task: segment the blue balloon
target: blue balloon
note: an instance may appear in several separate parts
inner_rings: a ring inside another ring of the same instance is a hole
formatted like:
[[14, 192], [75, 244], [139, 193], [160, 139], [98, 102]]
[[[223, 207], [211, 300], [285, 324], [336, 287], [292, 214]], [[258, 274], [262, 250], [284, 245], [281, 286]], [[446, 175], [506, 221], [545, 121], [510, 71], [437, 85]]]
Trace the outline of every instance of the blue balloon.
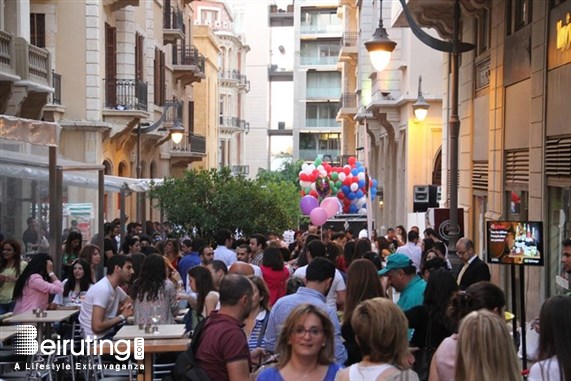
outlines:
[[359, 189], [360, 190], [358, 190], [355, 192], [357, 200], [358, 199], [359, 199], [363, 197], [364, 196], [364, 192], [363, 191]]
[[359, 167], [357, 168], [362, 167], [362, 163], [361, 162], [357, 162], [356, 165], [356, 167]]
[[350, 192], [347, 197], [351, 200], [357, 199], [356, 198], [356, 193], [354, 192]]
[[376, 188], [378, 184], [378, 181], [375, 179], [373, 179], [372, 182], [373, 187]]
[[358, 168], [354, 168], [351, 170], [351, 174], [354, 176], [357, 176], [359, 172]]
[[358, 168], [359, 172], [365, 172], [365, 167], [360, 167]]
[[350, 192], [350, 187], [346, 185], [343, 185], [341, 189], [345, 195], [348, 195]]
[[349, 213], [357, 213], [359, 208], [358, 207], [357, 205], [350, 205], [349, 211], [351, 212]]
[[358, 186], [359, 188], [363, 188], [365, 185], [365, 180], [359, 180], [358, 182]]

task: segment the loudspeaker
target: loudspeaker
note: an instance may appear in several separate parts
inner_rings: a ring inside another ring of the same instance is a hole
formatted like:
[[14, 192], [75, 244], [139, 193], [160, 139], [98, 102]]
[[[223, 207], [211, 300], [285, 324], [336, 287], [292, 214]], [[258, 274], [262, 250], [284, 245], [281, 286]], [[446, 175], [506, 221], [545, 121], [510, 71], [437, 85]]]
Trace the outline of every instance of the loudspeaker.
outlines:
[[438, 207], [441, 196], [441, 187], [436, 185], [415, 185], [413, 188], [413, 212], [426, 212], [430, 208]]

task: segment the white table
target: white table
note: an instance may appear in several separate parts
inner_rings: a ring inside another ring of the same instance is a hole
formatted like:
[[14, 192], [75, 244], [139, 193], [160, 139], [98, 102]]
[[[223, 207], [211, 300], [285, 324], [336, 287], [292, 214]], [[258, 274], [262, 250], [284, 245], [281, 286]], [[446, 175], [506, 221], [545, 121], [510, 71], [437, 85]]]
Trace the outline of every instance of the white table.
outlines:
[[44, 337], [44, 327], [48, 324], [57, 322], [61, 322], [68, 319], [78, 313], [80, 311], [76, 309], [74, 310], [53, 310], [43, 311], [47, 314], [45, 317], [36, 317], [33, 311], [29, 311], [4, 319], [3, 323], [18, 324], [28, 324], [26, 323], [35, 324], [38, 326], [38, 338], [43, 341]]
[[16, 327], [14, 326], [0, 326], [0, 342], [3, 342], [13, 336], [17, 333]]
[[146, 333], [145, 330], [138, 329], [138, 325], [125, 325], [117, 332], [113, 338], [113, 340], [131, 340], [136, 338], [153, 339], [181, 339], [185, 331], [185, 326], [181, 324], [169, 324], [167, 325], [158, 325], [158, 332], [152, 333]]

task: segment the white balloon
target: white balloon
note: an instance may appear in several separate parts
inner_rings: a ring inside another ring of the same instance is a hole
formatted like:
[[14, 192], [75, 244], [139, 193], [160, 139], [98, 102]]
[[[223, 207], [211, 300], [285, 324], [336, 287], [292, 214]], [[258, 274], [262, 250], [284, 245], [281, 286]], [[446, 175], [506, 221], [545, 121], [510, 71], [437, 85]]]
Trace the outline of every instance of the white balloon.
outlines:
[[338, 174], [338, 179], [343, 182], [346, 178], [346, 174], [343, 172], [342, 172]]
[[350, 186], [351, 191], [355, 192], [356, 191], [358, 190], [358, 184], [356, 183], [352, 183]]
[[320, 170], [320, 174], [325, 177], [326, 175], [327, 177], [327, 172], [324, 168], [323, 170]]
[[309, 164], [308, 169], [309, 167], [310, 172], [314, 172], [312, 171], [316, 169], [316, 168], [314, 164]]
[[361, 197], [361, 198], [357, 200], [357, 205], [360, 207], [364, 206], [366, 203], [366, 199], [365, 197]]
[[361, 173], [358, 173], [357, 178], [358, 176], [359, 180], [365, 180], [365, 173], [363, 172], [359, 172]]
[[315, 191], [316, 191], [316, 185], [314, 181], [312, 184], [311, 182], [311, 189]]
[[366, 215], [367, 214], [367, 210], [365, 208], [361, 208], [358, 210], [358, 214], [362, 215]]
[[322, 165], [320, 165], [316, 167], [317, 170], [321, 172], [323, 169], [324, 171], [324, 166]]
[[305, 181], [301, 180], [299, 180], [299, 184], [303, 189], [305, 186]]
[[305, 172], [309, 166], [309, 164], [305, 163], [303, 163], [301, 168], [303, 172]]

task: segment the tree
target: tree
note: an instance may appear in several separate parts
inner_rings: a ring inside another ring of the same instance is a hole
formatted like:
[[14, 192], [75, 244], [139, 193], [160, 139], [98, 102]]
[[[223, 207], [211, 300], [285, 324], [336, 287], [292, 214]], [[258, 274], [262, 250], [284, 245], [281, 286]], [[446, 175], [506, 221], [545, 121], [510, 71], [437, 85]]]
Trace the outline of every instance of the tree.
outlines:
[[187, 232], [195, 228], [200, 236], [209, 240], [218, 229], [225, 228], [233, 231], [237, 229], [246, 235], [258, 232], [281, 231], [297, 226], [299, 196], [297, 186], [293, 183], [269, 178], [250, 180], [242, 176], [233, 176], [228, 168], [220, 170], [196, 171], [187, 171], [184, 177], [166, 179], [164, 183], [152, 188], [151, 197], [155, 198], [169, 220], [175, 224], [183, 226]]

